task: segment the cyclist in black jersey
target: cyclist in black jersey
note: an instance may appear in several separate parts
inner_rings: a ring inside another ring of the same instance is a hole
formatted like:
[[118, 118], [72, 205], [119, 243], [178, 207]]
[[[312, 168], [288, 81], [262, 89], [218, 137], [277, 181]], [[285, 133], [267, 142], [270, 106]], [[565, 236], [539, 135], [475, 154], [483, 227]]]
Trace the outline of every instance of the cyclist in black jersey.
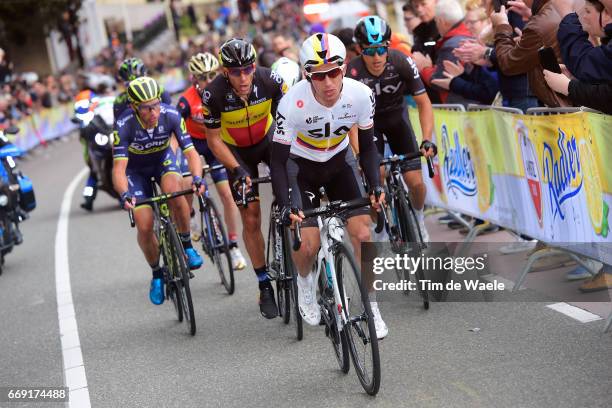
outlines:
[[221, 75], [217, 76], [205, 89], [203, 97], [204, 122], [207, 128], [207, 138], [209, 147], [217, 158], [228, 170], [233, 195], [239, 207], [243, 225], [243, 239], [259, 282], [260, 296], [259, 302], [261, 314], [268, 319], [276, 317], [278, 313], [273, 290], [267, 272], [265, 257], [265, 244], [261, 228], [261, 211], [258, 199], [258, 190], [255, 185], [245, 198], [249, 205], [245, 208], [241, 206], [242, 199], [240, 186], [244, 180], [250, 188], [250, 178], [258, 176], [257, 165], [262, 162], [270, 164], [270, 154], [271, 138], [274, 131], [274, 117], [277, 106], [287, 87], [279, 75], [267, 68], [255, 67], [256, 54], [254, 47], [249, 43], [241, 39], [231, 39], [222, 45], [220, 51], [220, 59], [223, 66]]
[[[393, 154], [406, 154], [421, 150], [428, 156], [434, 156], [438, 150], [431, 140], [434, 124], [432, 106], [416, 66], [411, 58], [398, 51], [389, 49], [391, 30], [387, 23], [378, 16], [368, 16], [359, 20], [354, 35], [361, 49], [361, 56], [350, 61], [347, 72], [347, 76], [358, 80], [367, 85], [373, 90], [376, 100], [376, 109], [374, 120], [376, 141], [380, 154], [384, 155], [384, 139], [386, 139]], [[422, 177], [420, 159], [416, 159], [402, 166], [404, 180], [409, 189], [423, 236], [424, 241], [428, 241], [429, 237], [425, 228], [423, 212], [426, 190]], [[407, 92], [412, 95], [417, 105], [423, 137], [423, 142], [419, 148], [407, 114], [407, 107], [404, 96]]]

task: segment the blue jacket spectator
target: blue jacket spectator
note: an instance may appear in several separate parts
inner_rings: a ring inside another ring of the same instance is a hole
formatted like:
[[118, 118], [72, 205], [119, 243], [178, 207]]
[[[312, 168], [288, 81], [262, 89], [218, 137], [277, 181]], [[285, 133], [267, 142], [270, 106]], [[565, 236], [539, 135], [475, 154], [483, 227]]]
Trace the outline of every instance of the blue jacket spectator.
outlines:
[[460, 76], [454, 78], [450, 83], [450, 91], [464, 97], [465, 99], [477, 101], [481, 104], [490, 105], [494, 100], [499, 88], [497, 73], [484, 67], [472, 66], [471, 69], [466, 70], [466, 72]]
[[[563, 61], [570, 72], [578, 79], [585, 82], [591, 83], [612, 82], [612, 44], [596, 47], [589, 40], [589, 35], [584, 31], [576, 13], [571, 13], [564, 17], [560, 24], [557, 36]], [[604, 28], [607, 37], [612, 36], [612, 22]]]

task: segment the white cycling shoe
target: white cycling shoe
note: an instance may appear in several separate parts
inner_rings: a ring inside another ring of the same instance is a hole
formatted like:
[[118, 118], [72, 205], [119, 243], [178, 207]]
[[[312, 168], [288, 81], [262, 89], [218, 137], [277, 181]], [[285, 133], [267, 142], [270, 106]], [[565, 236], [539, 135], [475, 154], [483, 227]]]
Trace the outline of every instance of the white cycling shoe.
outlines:
[[306, 323], [312, 326], [316, 326], [319, 325], [321, 317], [320, 308], [316, 300], [316, 285], [311, 273], [308, 277], [304, 278], [299, 274], [297, 278], [298, 292], [298, 304], [301, 316]]
[[241, 270], [245, 268], [246, 268], [247, 264], [246, 260], [238, 247], [235, 247], [230, 249], [230, 256], [232, 264], [233, 269], [236, 270]]
[[383, 320], [380, 313], [377, 302], [370, 302], [371, 310], [372, 310], [373, 318], [375, 326], [377, 338], [380, 340], [384, 339], [387, 336], [389, 331], [387, 326]]

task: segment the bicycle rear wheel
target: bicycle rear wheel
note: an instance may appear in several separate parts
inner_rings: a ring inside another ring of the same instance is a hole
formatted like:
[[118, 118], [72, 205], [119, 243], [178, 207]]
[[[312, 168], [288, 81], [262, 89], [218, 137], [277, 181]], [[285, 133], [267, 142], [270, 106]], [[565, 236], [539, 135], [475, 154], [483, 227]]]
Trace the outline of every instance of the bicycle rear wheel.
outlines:
[[289, 228], [282, 227], [283, 234], [282, 237], [283, 261], [285, 274], [288, 281], [290, 281], [290, 291], [286, 292], [286, 298], [290, 299], [291, 306], [290, 308], [293, 312], [297, 340], [301, 341], [303, 338], [303, 321], [299, 310], [298, 299], [297, 274], [291, 256], [291, 241], [289, 235]]
[[193, 336], [196, 332], [196, 326], [195, 315], [190, 288], [190, 284], [189, 269], [186, 262], [186, 258], [182, 244], [174, 227], [172, 224], [168, 224], [169, 246], [172, 256], [173, 263], [178, 266], [175, 269], [176, 276], [174, 276], [184, 315], [188, 328], [189, 333]]
[[338, 286], [342, 300], [343, 312], [347, 322], [343, 329], [346, 335], [350, 353], [359, 381], [366, 392], [371, 395], [376, 395], [380, 387], [381, 373], [379, 350], [375, 327], [369, 299], [361, 279], [361, 275], [353, 255], [343, 243], [338, 243], [335, 250], [335, 261]]
[[208, 210], [208, 221], [210, 238], [213, 262], [216, 266], [220, 276], [222, 283], [229, 295], [234, 294], [235, 288], [235, 284], [233, 267], [230, 254], [228, 239], [223, 226], [220, 215], [214, 202], [210, 198], [206, 198], [206, 207]]

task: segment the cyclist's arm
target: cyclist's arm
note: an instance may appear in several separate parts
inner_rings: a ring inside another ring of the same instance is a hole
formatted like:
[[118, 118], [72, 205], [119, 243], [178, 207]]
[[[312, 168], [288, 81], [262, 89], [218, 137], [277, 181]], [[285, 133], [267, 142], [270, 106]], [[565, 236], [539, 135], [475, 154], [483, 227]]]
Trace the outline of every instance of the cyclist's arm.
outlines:
[[286, 166], [289, 159], [291, 146], [293, 142], [293, 136], [295, 133], [292, 127], [288, 122], [284, 114], [286, 112], [285, 105], [282, 100], [276, 115], [276, 127], [273, 138], [270, 168], [272, 180], [272, 185], [277, 204], [281, 206], [288, 206], [290, 201], [288, 192], [289, 186], [288, 175]]
[[187, 158], [189, 170], [192, 175], [202, 177], [202, 166], [200, 158], [193, 144], [189, 135], [186, 131], [186, 127], [184, 119], [179, 116], [178, 112], [175, 112], [176, 116], [173, 122], [173, 132], [186, 158]]
[[182, 118], [185, 119], [189, 118], [190, 114], [191, 115], [189, 102], [187, 100], [184, 96], [181, 96], [178, 101], [176, 107], [176, 108], [179, 112]]
[[207, 127], [207, 131], [206, 133], [208, 146], [214, 155], [218, 160], [222, 164], [231, 171], [240, 166], [238, 162], [229, 148], [223, 141], [221, 137], [221, 132], [220, 128], [216, 128], [212, 129]]
[[349, 142], [351, 147], [353, 151], [356, 156], [359, 155], [358, 129], [357, 125], [353, 125], [350, 130], [349, 133]]
[[380, 163], [380, 157], [374, 141], [374, 126], [366, 129], [359, 128], [358, 131], [359, 159], [361, 167], [365, 175], [370, 189], [380, 186], [380, 175], [379, 171]]
[[370, 189], [380, 186], [380, 175], [379, 171], [380, 161], [380, 157], [374, 141], [374, 124], [373, 119], [375, 111], [375, 98], [370, 88], [363, 84], [364, 93], [366, 96], [360, 104], [361, 109], [359, 113], [358, 122], [358, 143], [359, 159], [361, 167], [366, 177]]
[[130, 142], [130, 126], [126, 123], [129, 118], [124, 115], [116, 122], [117, 129], [114, 133], [113, 152], [113, 165], [112, 174], [113, 186], [118, 195], [128, 191], [128, 182], [126, 174], [126, 170], [128, 162], [128, 149]]
[[433, 132], [434, 124], [433, 108], [427, 93], [420, 94], [413, 97], [417, 105], [418, 110], [419, 114], [419, 120], [422, 131], [423, 140], [431, 140]]
[[118, 158], [114, 160], [113, 165], [112, 174], [113, 186], [116, 192], [120, 195], [128, 190], [128, 180], [126, 174], [126, 170], [128, 162], [128, 158]]

